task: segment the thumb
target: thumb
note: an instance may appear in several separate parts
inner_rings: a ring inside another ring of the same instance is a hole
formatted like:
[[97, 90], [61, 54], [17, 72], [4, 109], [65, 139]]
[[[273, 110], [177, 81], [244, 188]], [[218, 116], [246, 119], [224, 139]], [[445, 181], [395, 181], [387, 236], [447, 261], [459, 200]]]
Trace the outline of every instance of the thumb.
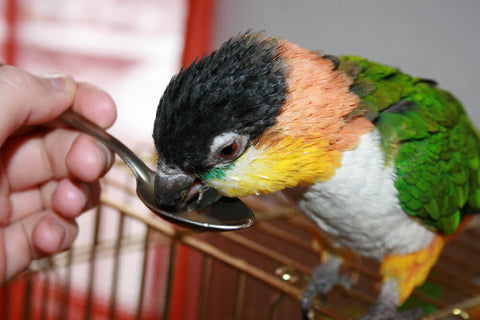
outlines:
[[0, 144], [3, 144], [7, 137], [22, 126], [29, 125], [35, 125], [47, 122], [56, 118], [63, 112], [70, 107], [73, 102], [77, 86], [74, 80], [68, 76], [56, 75], [41, 77], [35, 76], [21, 69], [10, 66], [2, 66], [0, 69], [0, 98], [2, 102], [0, 109], [1, 114], [0, 121]]

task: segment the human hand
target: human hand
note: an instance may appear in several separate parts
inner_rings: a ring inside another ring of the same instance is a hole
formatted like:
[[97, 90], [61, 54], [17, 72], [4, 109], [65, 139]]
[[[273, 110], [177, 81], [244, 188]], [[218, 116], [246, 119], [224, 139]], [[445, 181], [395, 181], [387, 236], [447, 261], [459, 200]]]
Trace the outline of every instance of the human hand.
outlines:
[[98, 204], [100, 191], [98, 180], [111, 167], [113, 156], [109, 150], [91, 137], [69, 128], [53, 125], [57, 117], [70, 107], [87, 118], [104, 128], [111, 126], [116, 118], [115, 104], [108, 94], [91, 85], [75, 82], [72, 78], [65, 76], [36, 77], [21, 69], [3, 65], [0, 69], [0, 278], [0, 285], [26, 268], [32, 260], [68, 249], [72, 244], [78, 232], [74, 218], [84, 211]]

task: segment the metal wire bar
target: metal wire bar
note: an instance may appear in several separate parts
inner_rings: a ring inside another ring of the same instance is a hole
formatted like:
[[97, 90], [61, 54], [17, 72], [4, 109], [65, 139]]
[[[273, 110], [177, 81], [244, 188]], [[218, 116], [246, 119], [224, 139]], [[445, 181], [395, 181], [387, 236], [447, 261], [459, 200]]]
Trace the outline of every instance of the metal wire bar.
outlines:
[[27, 320], [30, 319], [30, 313], [32, 301], [31, 302], [32, 296], [32, 285], [33, 285], [32, 281], [32, 277], [31, 275], [27, 275], [26, 279], [25, 292], [25, 307], [23, 311], [23, 319]]
[[140, 320], [142, 316], [142, 308], [144, 300], [145, 290], [146, 272], [148, 259], [149, 247], [149, 241], [151, 232], [151, 228], [147, 226], [147, 229], [145, 233], [144, 241], [143, 250], [142, 269], [140, 277], [141, 281], [140, 288], [140, 292], [137, 304], [136, 311], [136, 320]]
[[[267, 223], [263, 222], [261, 223], [255, 224], [255, 227], [263, 231], [264, 232], [276, 237], [280, 238], [300, 248], [311, 251], [318, 252], [320, 251], [313, 247], [311, 241], [310, 243], [301, 238], [278, 227], [274, 225]], [[298, 219], [289, 219], [289, 221], [298, 221]]]
[[88, 277], [87, 284], [88, 282], [87, 291], [87, 296], [86, 301], [85, 314], [84, 319], [91, 319], [92, 307], [93, 292], [94, 284], [95, 264], [95, 260], [97, 251], [97, 245], [99, 242], [99, 228], [101, 219], [100, 210], [99, 206], [95, 211], [95, 220], [93, 237], [92, 241], [92, 245], [89, 257], [89, 264]]
[[275, 260], [285, 265], [289, 265], [298, 270], [305, 273], [309, 273], [311, 270], [309, 268], [295, 260], [291, 259], [280, 253], [256, 242], [238, 233], [224, 233], [220, 234], [221, 236], [245, 247], [249, 249], [265, 256], [273, 260]]
[[70, 291], [72, 272], [71, 273], [72, 267], [72, 263], [74, 252], [74, 248], [66, 252], [66, 263], [65, 267], [66, 271], [66, 275], [65, 279], [62, 284], [63, 284], [62, 289], [63, 287], [62, 294], [62, 299], [60, 307], [60, 320], [64, 320], [67, 319], [69, 308]]
[[119, 280], [119, 274], [120, 262], [119, 264], [121, 246], [121, 242], [124, 226], [125, 217], [124, 214], [120, 214], [120, 218], [119, 223], [117, 229], [117, 236], [115, 244], [115, 248], [113, 258], [114, 258], [113, 265], [112, 285], [110, 298], [109, 309], [109, 319], [111, 320], [115, 319], [115, 315], [117, 298], [117, 291]]
[[424, 317], [420, 320], [430, 320], [441, 319], [446, 318], [453, 315], [458, 315], [462, 311], [475, 308], [479, 308], [480, 304], [480, 295], [478, 295], [473, 297], [459, 303], [452, 305], [445, 309], [437, 311]]
[[173, 287], [173, 282], [175, 266], [177, 263], [178, 245], [179, 245], [177, 240], [172, 238], [170, 248], [168, 268], [167, 277], [166, 296], [165, 298], [162, 319], [169, 320], [171, 302]]
[[242, 314], [243, 304], [245, 293], [245, 289], [247, 277], [244, 273], [240, 273], [238, 276], [236, 289], [234, 307], [233, 316], [233, 320], [238, 320], [242, 319]]
[[200, 288], [200, 293], [199, 297], [200, 299], [198, 316], [198, 320], [202, 320], [206, 319], [206, 309], [205, 307], [207, 303], [207, 299], [212, 265], [212, 258], [208, 256], [203, 259], [202, 266], [202, 274]]
[[276, 311], [284, 295], [280, 293], [276, 293], [270, 306], [270, 308], [268, 320], [273, 320], [275, 319]]
[[[38, 276], [43, 276], [42, 291], [42, 301], [44, 301], [47, 303], [43, 303], [41, 307], [41, 314], [40, 318], [43, 319], [47, 319], [48, 315], [48, 305], [50, 301], [49, 297], [48, 299], [49, 294], [49, 290], [51, 283], [50, 278], [51, 272], [52, 271], [48, 270], [43, 272], [43, 273]], [[46, 260], [49, 261], [49, 259]]]
[[[67, 267], [69, 264], [73, 265], [78, 263], [91, 261], [93, 244], [79, 246], [72, 249], [74, 253], [72, 255], [70, 263], [69, 261], [68, 254], [70, 251], [63, 253], [53, 257], [52, 258], [53, 267]], [[95, 258], [97, 259], [107, 257], [111, 257], [115, 251], [116, 240], [104, 240], [98, 242], [95, 247], [96, 253]], [[143, 247], [143, 237], [126, 237], [121, 240], [122, 251], [125, 252], [141, 250]], [[153, 245], [153, 240], [149, 242]]]
[[7, 306], [10, 306], [10, 300], [9, 302], [10, 293], [9, 295], [10, 288], [10, 284], [8, 281], [7, 283], [3, 288], [3, 295], [2, 304], [3, 302], [2, 318], [0, 319], [8, 319], [9, 315], [9, 310], [11, 309]]

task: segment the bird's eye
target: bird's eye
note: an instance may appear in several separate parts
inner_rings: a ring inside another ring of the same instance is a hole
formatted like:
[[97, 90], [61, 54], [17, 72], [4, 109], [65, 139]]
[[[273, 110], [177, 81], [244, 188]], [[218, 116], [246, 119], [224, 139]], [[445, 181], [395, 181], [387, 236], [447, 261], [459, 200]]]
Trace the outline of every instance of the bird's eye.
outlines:
[[238, 147], [236, 143], [234, 142], [226, 146], [220, 150], [220, 157], [224, 158], [225, 159], [231, 159], [236, 156], [238, 151]]
[[219, 135], [214, 138], [210, 146], [210, 152], [207, 161], [207, 163], [213, 167], [222, 167], [231, 163], [241, 156], [245, 150], [247, 146], [248, 140], [248, 136], [234, 132], [227, 132]]

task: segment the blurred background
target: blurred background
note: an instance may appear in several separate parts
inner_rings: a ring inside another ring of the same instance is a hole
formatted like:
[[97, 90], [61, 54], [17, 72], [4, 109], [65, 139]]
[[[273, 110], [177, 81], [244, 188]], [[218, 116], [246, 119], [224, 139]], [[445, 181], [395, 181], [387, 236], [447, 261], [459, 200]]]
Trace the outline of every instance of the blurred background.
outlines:
[[[48, 0], [0, 0], [0, 60], [37, 73], [68, 73], [78, 80], [93, 83], [110, 93], [118, 106], [118, 120], [110, 131], [154, 164], [153, 142], [151, 136], [157, 103], [169, 80], [183, 64], [188, 64], [196, 57], [213, 50], [230, 37], [248, 30], [263, 30], [272, 35], [284, 38], [313, 50], [322, 50], [332, 55], [352, 54], [397, 67], [412, 75], [436, 80], [442, 88], [449, 90], [461, 100], [475, 123], [480, 126], [480, 110], [477, 98], [480, 84], [480, 1], [474, 0], [361, 0], [295, 0]], [[276, 305], [282, 296], [278, 292], [250, 289], [248, 281], [204, 258], [205, 247], [191, 249], [200, 240], [207, 242], [216, 258], [235, 266], [237, 256], [230, 260], [231, 248], [221, 240], [204, 235], [185, 235], [166, 223], [155, 227], [125, 216], [132, 206], [138, 210], [145, 210], [132, 193], [121, 186], [134, 184], [126, 170], [115, 168], [104, 183], [104, 190], [121, 200], [121, 205], [106, 197], [101, 208], [80, 218], [80, 234], [74, 249], [65, 255], [32, 265], [31, 276], [14, 281], [0, 292], [1, 319], [107, 319], [134, 319], [297, 319], [298, 308], [294, 300], [282, 311], [283, 318], [271, 307], [259, 312], [264, 297], [270, 305]], [[263, 271], [239, 263], [236, 268], [243, 268], [240, 274], [261, 277]], [[309, 252], [307, 267], [296, 266], [306, 274], [317, 262], [318, 252]], [[267, 273], [261, 282], [279, 289], [283, 286]], [[301, 257], [295, 254], [277, 265], [292, 264]], [[222, 285], [231, 281], [236, 291], [230, 295]], [[295, 298], [300, 291], [283, 288], [289, 298]], [[430, 302], [437, 310], [445, 305], [430, 297]], [[304, 243], [307, 248], [310, 242], [302, 236], [292, 243]], [[266, 229], [261, 229], [255, 241], [259, 243]], [[206, 291], [214, 300], [200, 300]], [[263, 254], [274, 246], [268, 240]], [[371, 304], [372, 298], [368, 296], [361, 301]], [[304, 233], [308, 228], [303, 224], [297, 224]], [[322, 314], [334, 317], [326, 308]], [[253, 312], [239, 306], [247, 304]], [[249, 301], [248, 296], [255, 297], [257, 302]], [[212, 284], [207, 287], [205, 274]], [[157, 234], [157, 229], [163, 230], [162, 237]], [[214, 251], [224, 246], [225, 252]], [[267, 261], [276, 255], [270, 252]], [[267, 268], [271, 273], [277, 266]], [[287, 246], [281, 241], [279, 248]]]

